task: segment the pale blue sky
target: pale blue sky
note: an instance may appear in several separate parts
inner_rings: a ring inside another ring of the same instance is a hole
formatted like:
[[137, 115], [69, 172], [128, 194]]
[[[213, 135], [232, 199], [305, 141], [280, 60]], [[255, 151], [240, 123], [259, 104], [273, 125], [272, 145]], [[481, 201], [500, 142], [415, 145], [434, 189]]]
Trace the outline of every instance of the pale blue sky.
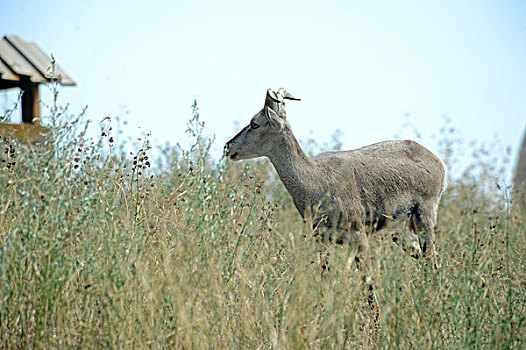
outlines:
[[79, 86], [61, 89], [62, 101], [70, 103], [74, 112], [88, 104], [88, 117], [96, 122], [108, 115], [122, 114], [129, 123], [125, 131], [139, 136], [140, 130], [151, 131], [158, 142], [184, 142], [184, 132], [193, 99], [197, 99], [209, 134], [216, 134], [216, 150], [234, 133], [234, 121], [245, 124], [262, 106], [266, 89], [284, 87], [303, 100], [288, 103], [288, 116], [297, 138], [306, 139], [310, 133], [320, 143], [327, 142], [337, 127], [343, 131], [344, 147], [348, 149], [391, 138], [396, 134], [408, 137], [414, 136], [402, 128], [408, 112], [412, 123], [422, 134], [422, 143], [436, 151], [436, 140], [432, 139], [444, 122], [442, 116], [446, 114], [465, 139], [492, 140], [495, 135], [516, 152], [526, 125], [526, 1], [149, 1], [72, 1], [2, 0], [0, 7], [0, 35], [13, 34], [38, 44], [44, 51], [53, 53], [59, 63]]

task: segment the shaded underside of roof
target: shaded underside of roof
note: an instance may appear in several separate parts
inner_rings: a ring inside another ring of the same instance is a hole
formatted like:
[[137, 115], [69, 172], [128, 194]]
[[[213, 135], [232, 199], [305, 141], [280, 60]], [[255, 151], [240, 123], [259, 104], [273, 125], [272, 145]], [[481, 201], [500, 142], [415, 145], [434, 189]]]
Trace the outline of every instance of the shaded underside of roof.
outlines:
[[9, 35], [3, 37], [0, 41], [0, 80], [15, 82], [28, 79], [34, 83], [47, 83], [53, 81], [57, 81], [63, 85], [77, 85], [57, 64], [53, 65], [52, 59], [35, 44], [26, 42], [21, 37]]

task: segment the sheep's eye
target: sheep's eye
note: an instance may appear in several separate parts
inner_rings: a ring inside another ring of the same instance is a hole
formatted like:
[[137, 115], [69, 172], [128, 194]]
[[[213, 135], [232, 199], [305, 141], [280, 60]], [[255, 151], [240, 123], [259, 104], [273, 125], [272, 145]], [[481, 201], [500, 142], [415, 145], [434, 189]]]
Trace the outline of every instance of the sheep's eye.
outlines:
[[256, 129], [260, 126], [259, 125], [255, 123], [251, 123], [251, 127], [252, 129]]

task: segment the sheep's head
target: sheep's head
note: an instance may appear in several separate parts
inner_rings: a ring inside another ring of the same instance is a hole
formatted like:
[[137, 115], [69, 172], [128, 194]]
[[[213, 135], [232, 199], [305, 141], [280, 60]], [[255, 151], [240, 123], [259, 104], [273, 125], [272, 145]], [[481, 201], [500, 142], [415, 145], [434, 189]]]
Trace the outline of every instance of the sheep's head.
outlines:
[[249, 159], [268, 155], [275, 146], [285, 130], [291, 130], [286, 117], [285, 104], [284, 99], [295, 100], [300, 100], [281, 87], [276, 93], [271, 89], [267, 90], [264, 108], [252, 117], [250, 123], [237, 134], [236, 136], [226, 143], [227, 156], [233, 160]]

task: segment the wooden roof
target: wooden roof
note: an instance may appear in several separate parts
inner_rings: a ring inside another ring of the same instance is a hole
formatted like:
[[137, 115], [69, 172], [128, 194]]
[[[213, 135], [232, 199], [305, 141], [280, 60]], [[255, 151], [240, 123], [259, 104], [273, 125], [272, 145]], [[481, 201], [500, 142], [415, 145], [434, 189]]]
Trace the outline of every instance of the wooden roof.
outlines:
[[[18, 36], [6, 35], [0, 41], [0, 80], [15, 82], [28, 79], [34, 83], [47, 83], [52, 81], [52, 59], [45, 53], [34, 43], [28, 43]], [[76, 85], [76, 83], [56, 64], [53, 75], [53, 78], [63, 85]]]

